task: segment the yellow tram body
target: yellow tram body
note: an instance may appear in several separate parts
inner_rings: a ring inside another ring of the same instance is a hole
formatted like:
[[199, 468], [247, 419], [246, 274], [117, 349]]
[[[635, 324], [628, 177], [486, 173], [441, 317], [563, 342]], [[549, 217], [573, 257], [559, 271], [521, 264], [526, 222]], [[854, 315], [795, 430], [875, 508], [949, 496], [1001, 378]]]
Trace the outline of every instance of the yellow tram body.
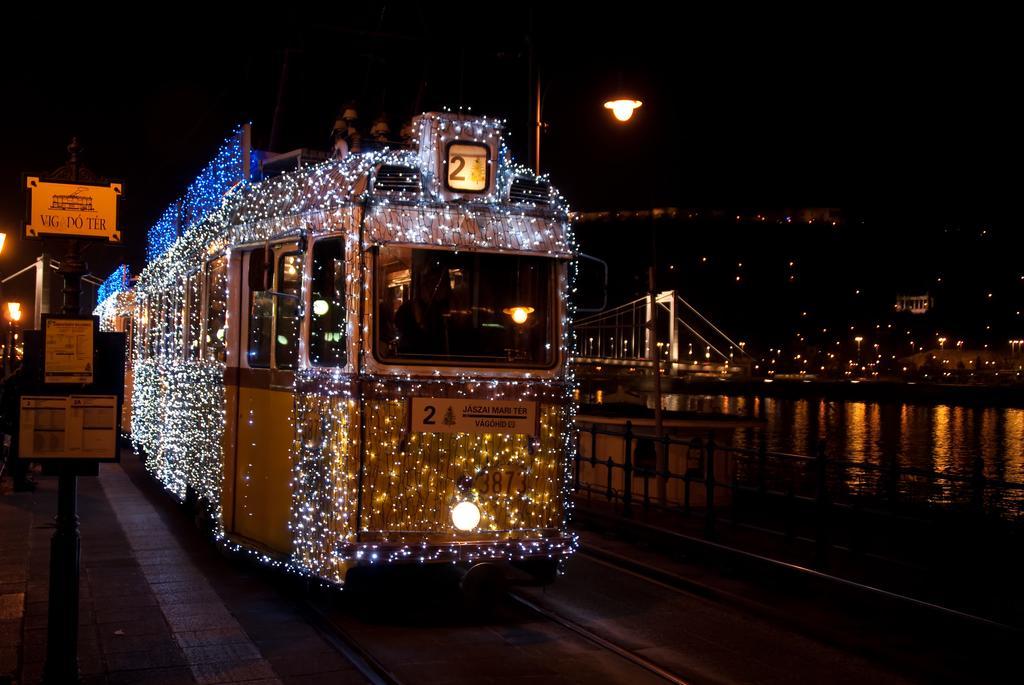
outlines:
[[130, 298], [119, 299], [109, 320], [132, 319], [131, 437], [152, 472], [176, 495], [206, 503], [219, 539], [271, 561], [338, 583], [355, 566], [394, 562], [559, 561], [576, 546], [566, 522], [573, 410], [568, 363], [570, 273], [574, 247], [566, 208], [548, 181], [511, 162], [502, 143], [500, 122], [453, 113], [428, 113], [416, 118], [414, 149], [353, 155], [238, 188], [225, 197], [222, 207], [188, 230], [142, 272]]

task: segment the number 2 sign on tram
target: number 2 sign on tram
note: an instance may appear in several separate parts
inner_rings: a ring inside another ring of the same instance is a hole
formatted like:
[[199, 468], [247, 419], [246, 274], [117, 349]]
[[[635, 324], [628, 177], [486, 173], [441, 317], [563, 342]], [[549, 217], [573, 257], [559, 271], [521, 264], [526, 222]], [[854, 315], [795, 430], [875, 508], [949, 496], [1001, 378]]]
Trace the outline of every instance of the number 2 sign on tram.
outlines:
[[489, 186], [489, 162], [490, 150], [488, 146], [483, 144], [460, 141], [452, 141], [447, 148], [447, 187], [452, 190], [475, 192], [482, 192], [487, 190]]

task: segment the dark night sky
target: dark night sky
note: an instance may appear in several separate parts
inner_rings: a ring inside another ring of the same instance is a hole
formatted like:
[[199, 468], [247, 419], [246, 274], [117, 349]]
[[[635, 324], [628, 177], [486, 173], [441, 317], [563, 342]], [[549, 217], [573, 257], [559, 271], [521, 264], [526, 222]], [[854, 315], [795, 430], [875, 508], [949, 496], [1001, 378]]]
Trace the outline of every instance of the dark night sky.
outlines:
[[[18, 231], [23, 213], [22, 172], [44, 172], [60, 165], [71, 134], [81, 137], [88, 165], [103, 175], [125, 180], [124, 249], [92, 249], [88, 261], [100, 275], [123, 259], [140, 268], [145, 230], [202, 166], [235, 122], [253, 120], [256, 146], [267, 147], [285, 52], [289, 66], [278, 148], [323, 147], [340, 104], [355, 98], [367, 123], [383, 109], [398, 119], [420, 110], [467, 104], [476, 112], [508, 117], [513, 151], [525, 161], [527, 94], [525, 38], [531, 30], [545, 82], [544, 118], [551, 126], [543, 141], [542, 163], [576, 210], [650, 206], [766, 208], [820, 206], [848, 208], [865, 217], [864, 241], [883, 240], [899, 233], [901, 245], [927, 242], [952, 225], [968, 230], [985, 223], [1000, 236], [999, 250], [1015, 250], [1020, 147], [1016, 43], [999, 17], [860, 15], [754, 16], [739, 12], [713, 17], [670, 12], [661, 4], [635, 3], [612, 11], [595, 5], [539, 4], [534, 11], [463, 9], [436, 14], [437, 5], [368, 2], [304, 10], [217, 11], [180, 7], [156, 21], [152, 15], [97, 17], [71, 31], [72, 17], [62, 16], [58, 26], [42, 17], [11, 19], [9, 33], [23, 36], [2, 48], [0, 141], [0, 227]], [[645, 102], [631, 126], [615, 125], [600, 103], [620, 88]], [[664, 228], [667, 258], [685, 262], [693, 226]], [[0, 273], [8, 273], [35, 256], [37, 245], [14, 240], [0, 258]], [[770, 226], [773, 241], [791, 254], [807, 236]], [[725, 232], [713, 247], [723, 253], [750, 251]], [[580, 235], [606, 249], [612, 237]], [[45, 42], [35, 28], [46, 25]]]

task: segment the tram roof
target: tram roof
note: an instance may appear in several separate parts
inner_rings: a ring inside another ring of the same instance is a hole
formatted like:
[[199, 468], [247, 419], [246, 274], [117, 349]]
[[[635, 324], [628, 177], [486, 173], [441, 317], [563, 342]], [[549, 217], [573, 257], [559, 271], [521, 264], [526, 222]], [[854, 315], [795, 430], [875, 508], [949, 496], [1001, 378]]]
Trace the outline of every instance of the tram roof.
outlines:
[[[503, 145], [498, 156], [494, 182], [486, 196], [445, 202], [439, 192], [435, 171], [426, 164], [423, 150], [388, 149], [354, 154], [297, 169], [256, 183], [240, 185], [225, 195], [222, 206], [185, 230], [166, 252], [146, 266], [140, 277], [142, 284], [168, 284], [168, 278], [198, 267], [201, 260], [231, 246], [273, 239], [297, 231], [358, 231], [357, 205], [366, 207], [364, 243], [405, 243], [457, 248], [538, 253], [562, 257], [572, 256], [574, 250], [567, 205], [548, 180], [510, 159]], [[453, 115], [430, 113], [421, 116], [430, 126]], [[398, 174], [398, 183], [385, 184], [383, 176]]]

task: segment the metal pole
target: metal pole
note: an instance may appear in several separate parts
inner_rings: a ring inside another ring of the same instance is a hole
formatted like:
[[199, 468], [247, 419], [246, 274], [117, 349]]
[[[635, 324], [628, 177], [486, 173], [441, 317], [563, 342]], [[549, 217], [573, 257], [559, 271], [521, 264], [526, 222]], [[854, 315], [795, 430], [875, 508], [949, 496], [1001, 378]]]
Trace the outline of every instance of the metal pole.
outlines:
[[[75, 683], [79, 682], [77, 651], [79, 612], [80, 552], [79, 518], [77, 514], [77, 478], [71, 464], [60, 464], [58, 484], [58, 509], [51, 544], [47, 650], [44, 668], [44, 682], [48, 685]], [[60, 271], [63, 277], [63, 314], [74, 315], [79, 314], [81, 277], [86, 271], [86, 264], [81, 260], [79, 240], [69, 240], [67, 254], [61, 262]], [[78, 143], [74, 140], [68, 148], [73, 181], [79, 181]]]
[[534, 99], [535, 99], [534, 144], [535, 173], [540, 176], [541, 170], [540, 152], [541, 146], [542, 121], [541, 119], [541, 82], [539, 68], [535, 78], [535, 92]]
[[34, 328], [38, 331], [41, 327], [41, 315], [50, 312], [50, 282], [51, 278], [50, 267], [50, 257], [48, 253], [44, 251], [37, 260], [36, 265], [35, 299], [34, 314]]
[[623, 517], [628, 519], [632, 517], [632, 491], [633, 469], [632, 455], [633, 445], [633, 434], [631, 421], [627, 420], [625, 425], [623, 475], [624, 481], [622, 501], [623, 507]]
[[667, 504], [667, 475], [668, 470], [667, 455], [662, 441], [663, 431], [660, 360], [657, 347], [657, 309], [655, 283], [655, 266], [650, 266], [649, 271], [649, 318], [647, 324], [649, 329], [648, 346], [648, 354], [654, 365], [654, 403], [655, 433], [657, 454], [658, 484], [658, 495], [659, 503], [663, 506]]
[[77, 648], [79, 613], [79, 578], [80, 546], [79, 519], [77, 513], [77, 477], [69, 472], [59, 474], [58, 497], [58, 511], [55, 521], [56, 529], [51, 541], [51, 546], [47, 649], [44, 670], [44, 682], [48, 684], [78, 683], [78, 671]]

